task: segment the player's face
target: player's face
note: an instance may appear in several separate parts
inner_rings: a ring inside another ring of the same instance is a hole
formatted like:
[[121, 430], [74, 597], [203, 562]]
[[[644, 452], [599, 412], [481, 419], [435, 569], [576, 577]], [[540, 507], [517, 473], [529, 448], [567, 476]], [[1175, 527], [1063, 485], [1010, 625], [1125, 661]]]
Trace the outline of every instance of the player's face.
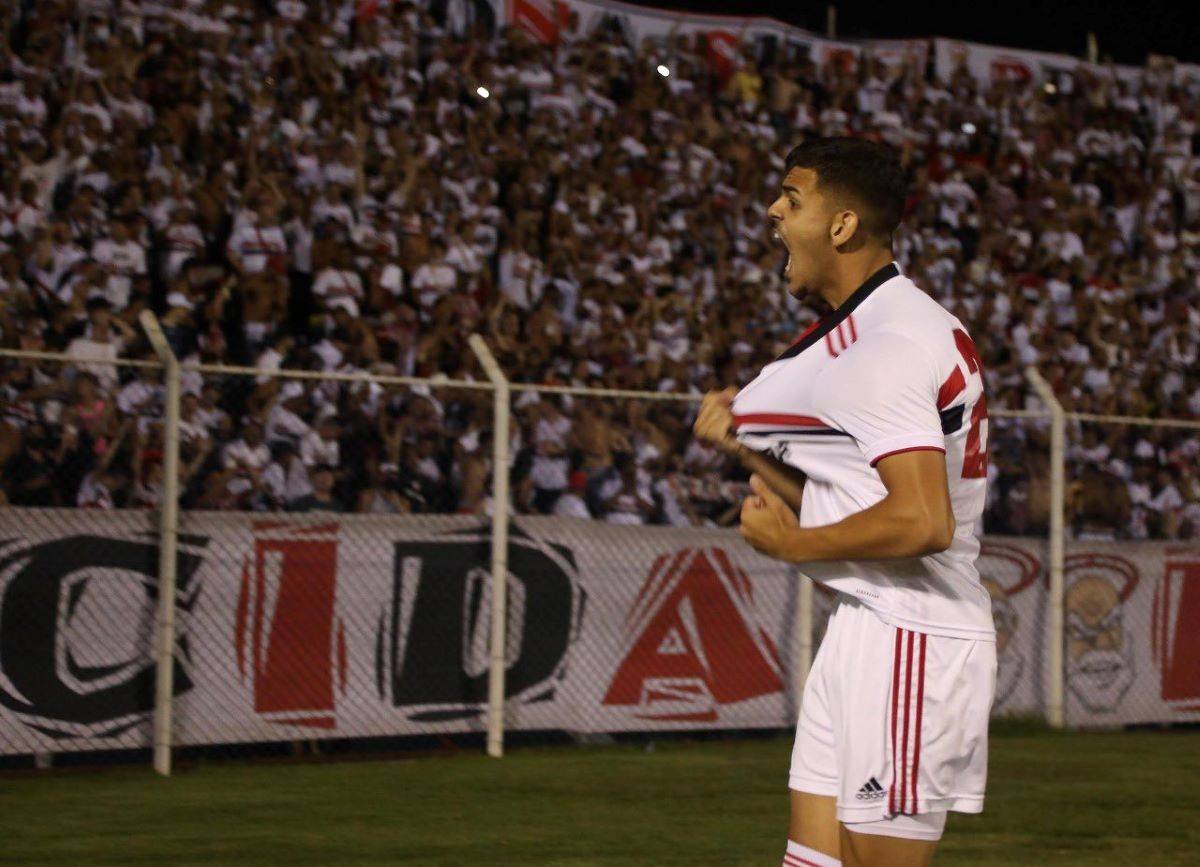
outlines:
[[818, 177], [814, 169], [797, 167], [790, 170], [783, 179], [781, 193], [767, 210], [773, 233], [786, 249], [788, 257], [785, 272], [789, 293], [795, 296], [815, 290], [823, 283], [823, 277], [828, 271], [834, 249], [831, 240], [831, 208], [817, 187]]

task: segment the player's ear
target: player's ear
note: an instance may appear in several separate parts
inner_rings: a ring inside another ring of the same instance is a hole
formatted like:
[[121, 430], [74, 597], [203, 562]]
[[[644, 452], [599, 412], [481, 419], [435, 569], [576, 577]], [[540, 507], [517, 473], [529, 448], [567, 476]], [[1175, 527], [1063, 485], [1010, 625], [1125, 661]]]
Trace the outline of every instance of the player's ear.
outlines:
[[842, 210], [835, 213], [830, 229], [830, 237], [835, 247], [841, 247], [854, 238], [859, 228], [859, 216], [852, 210]]

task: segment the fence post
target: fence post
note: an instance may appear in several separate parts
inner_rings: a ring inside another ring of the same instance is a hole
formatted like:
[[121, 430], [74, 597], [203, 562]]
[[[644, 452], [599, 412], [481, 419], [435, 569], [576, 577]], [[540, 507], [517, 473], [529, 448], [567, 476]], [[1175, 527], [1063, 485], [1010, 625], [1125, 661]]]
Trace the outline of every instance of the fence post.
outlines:
[[1028, 381], [1049, 410], [1051, 419], [1050, 466], [1051, 473], [1049, 593], [1049, 659], [1050, 675], [1047, 687], [1047, 721], [1052, 728], [1062, 728], [1064, 724], [1064, 574], [1065, 452], [1065, 412], [1049, 384], [1033, 366], [1024, 370]]
[[487, 718], [487, 754], [493, 757], [501, 757], [503, 752], [505, 681], [507, 630], [507, 607], [506, 603], [509, 506], [509, 430], [510, 394], [508, 381], [483, 338], [476, 333], [469, 338], [469, 344], [494, 387], [493, 475], [491, 559], [492, 583], [488, 713]]
[[164, 367], [166, 383], [163, 478], [160, 506], [160, 543], [156, 659], [155, 701], [154, 707], [153, 762], [155, 771], [165, 777], [171, 774], [171, 735], [174, 657], [178, 513], [179, 421], [181, 377], [178, 361], [153, 313], [145, 309], [139, 320], [154, 350]]
[[814, 581], [803, 573], [799, 573], [798, 624], [799, 633], [797, 667], [797, 707], [811, 668], [813, 653], [813, 613]]

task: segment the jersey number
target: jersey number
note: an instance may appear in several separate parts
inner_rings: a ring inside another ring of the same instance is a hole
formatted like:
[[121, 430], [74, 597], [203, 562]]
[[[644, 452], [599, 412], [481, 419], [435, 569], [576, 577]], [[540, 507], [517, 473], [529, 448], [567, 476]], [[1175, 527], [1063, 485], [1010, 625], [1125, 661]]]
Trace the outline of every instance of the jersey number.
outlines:
[[[985, 395], [981, 392], [972, 410], [965, 451], [961, 478], [986, 478], [988, 457], [987, 448], [987, 408]], [[982, 381], [982, 364], [975, 345], [967, 333], [960, 329], [955, 329], [953, 333], [957, 348], [967, 365], [969, 373], [978, 373]]]

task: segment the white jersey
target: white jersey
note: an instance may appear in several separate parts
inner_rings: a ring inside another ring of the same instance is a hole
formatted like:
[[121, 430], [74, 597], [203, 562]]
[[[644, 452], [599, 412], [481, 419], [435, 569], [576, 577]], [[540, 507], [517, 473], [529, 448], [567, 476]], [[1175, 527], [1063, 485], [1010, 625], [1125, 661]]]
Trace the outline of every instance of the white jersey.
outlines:
[[837, 309], [810, 328], [736, 396], [732, 408], [737, 438], [750, 448], [772, 455], [807, 475], [799, 518], [802, 528], [832, 524], [876, 504], [887, 492], [874, 465], [885, 456], [918, 449], [944, 452], [950, 497], [957, 526], [951, 546], [943, 552], [916, 558], [805, 563], [801, 570], [817, 581], [861, 601], [889, 624], [917, 632], [953, 637], [995, 640], [989, 595], [980, 582], [975, 563], [980, 547], [973, 531], [984, 509], [987, 471], [987, 413], [979, 355], [962, 324], [900, 273], [894, 262], [879, 270]]

